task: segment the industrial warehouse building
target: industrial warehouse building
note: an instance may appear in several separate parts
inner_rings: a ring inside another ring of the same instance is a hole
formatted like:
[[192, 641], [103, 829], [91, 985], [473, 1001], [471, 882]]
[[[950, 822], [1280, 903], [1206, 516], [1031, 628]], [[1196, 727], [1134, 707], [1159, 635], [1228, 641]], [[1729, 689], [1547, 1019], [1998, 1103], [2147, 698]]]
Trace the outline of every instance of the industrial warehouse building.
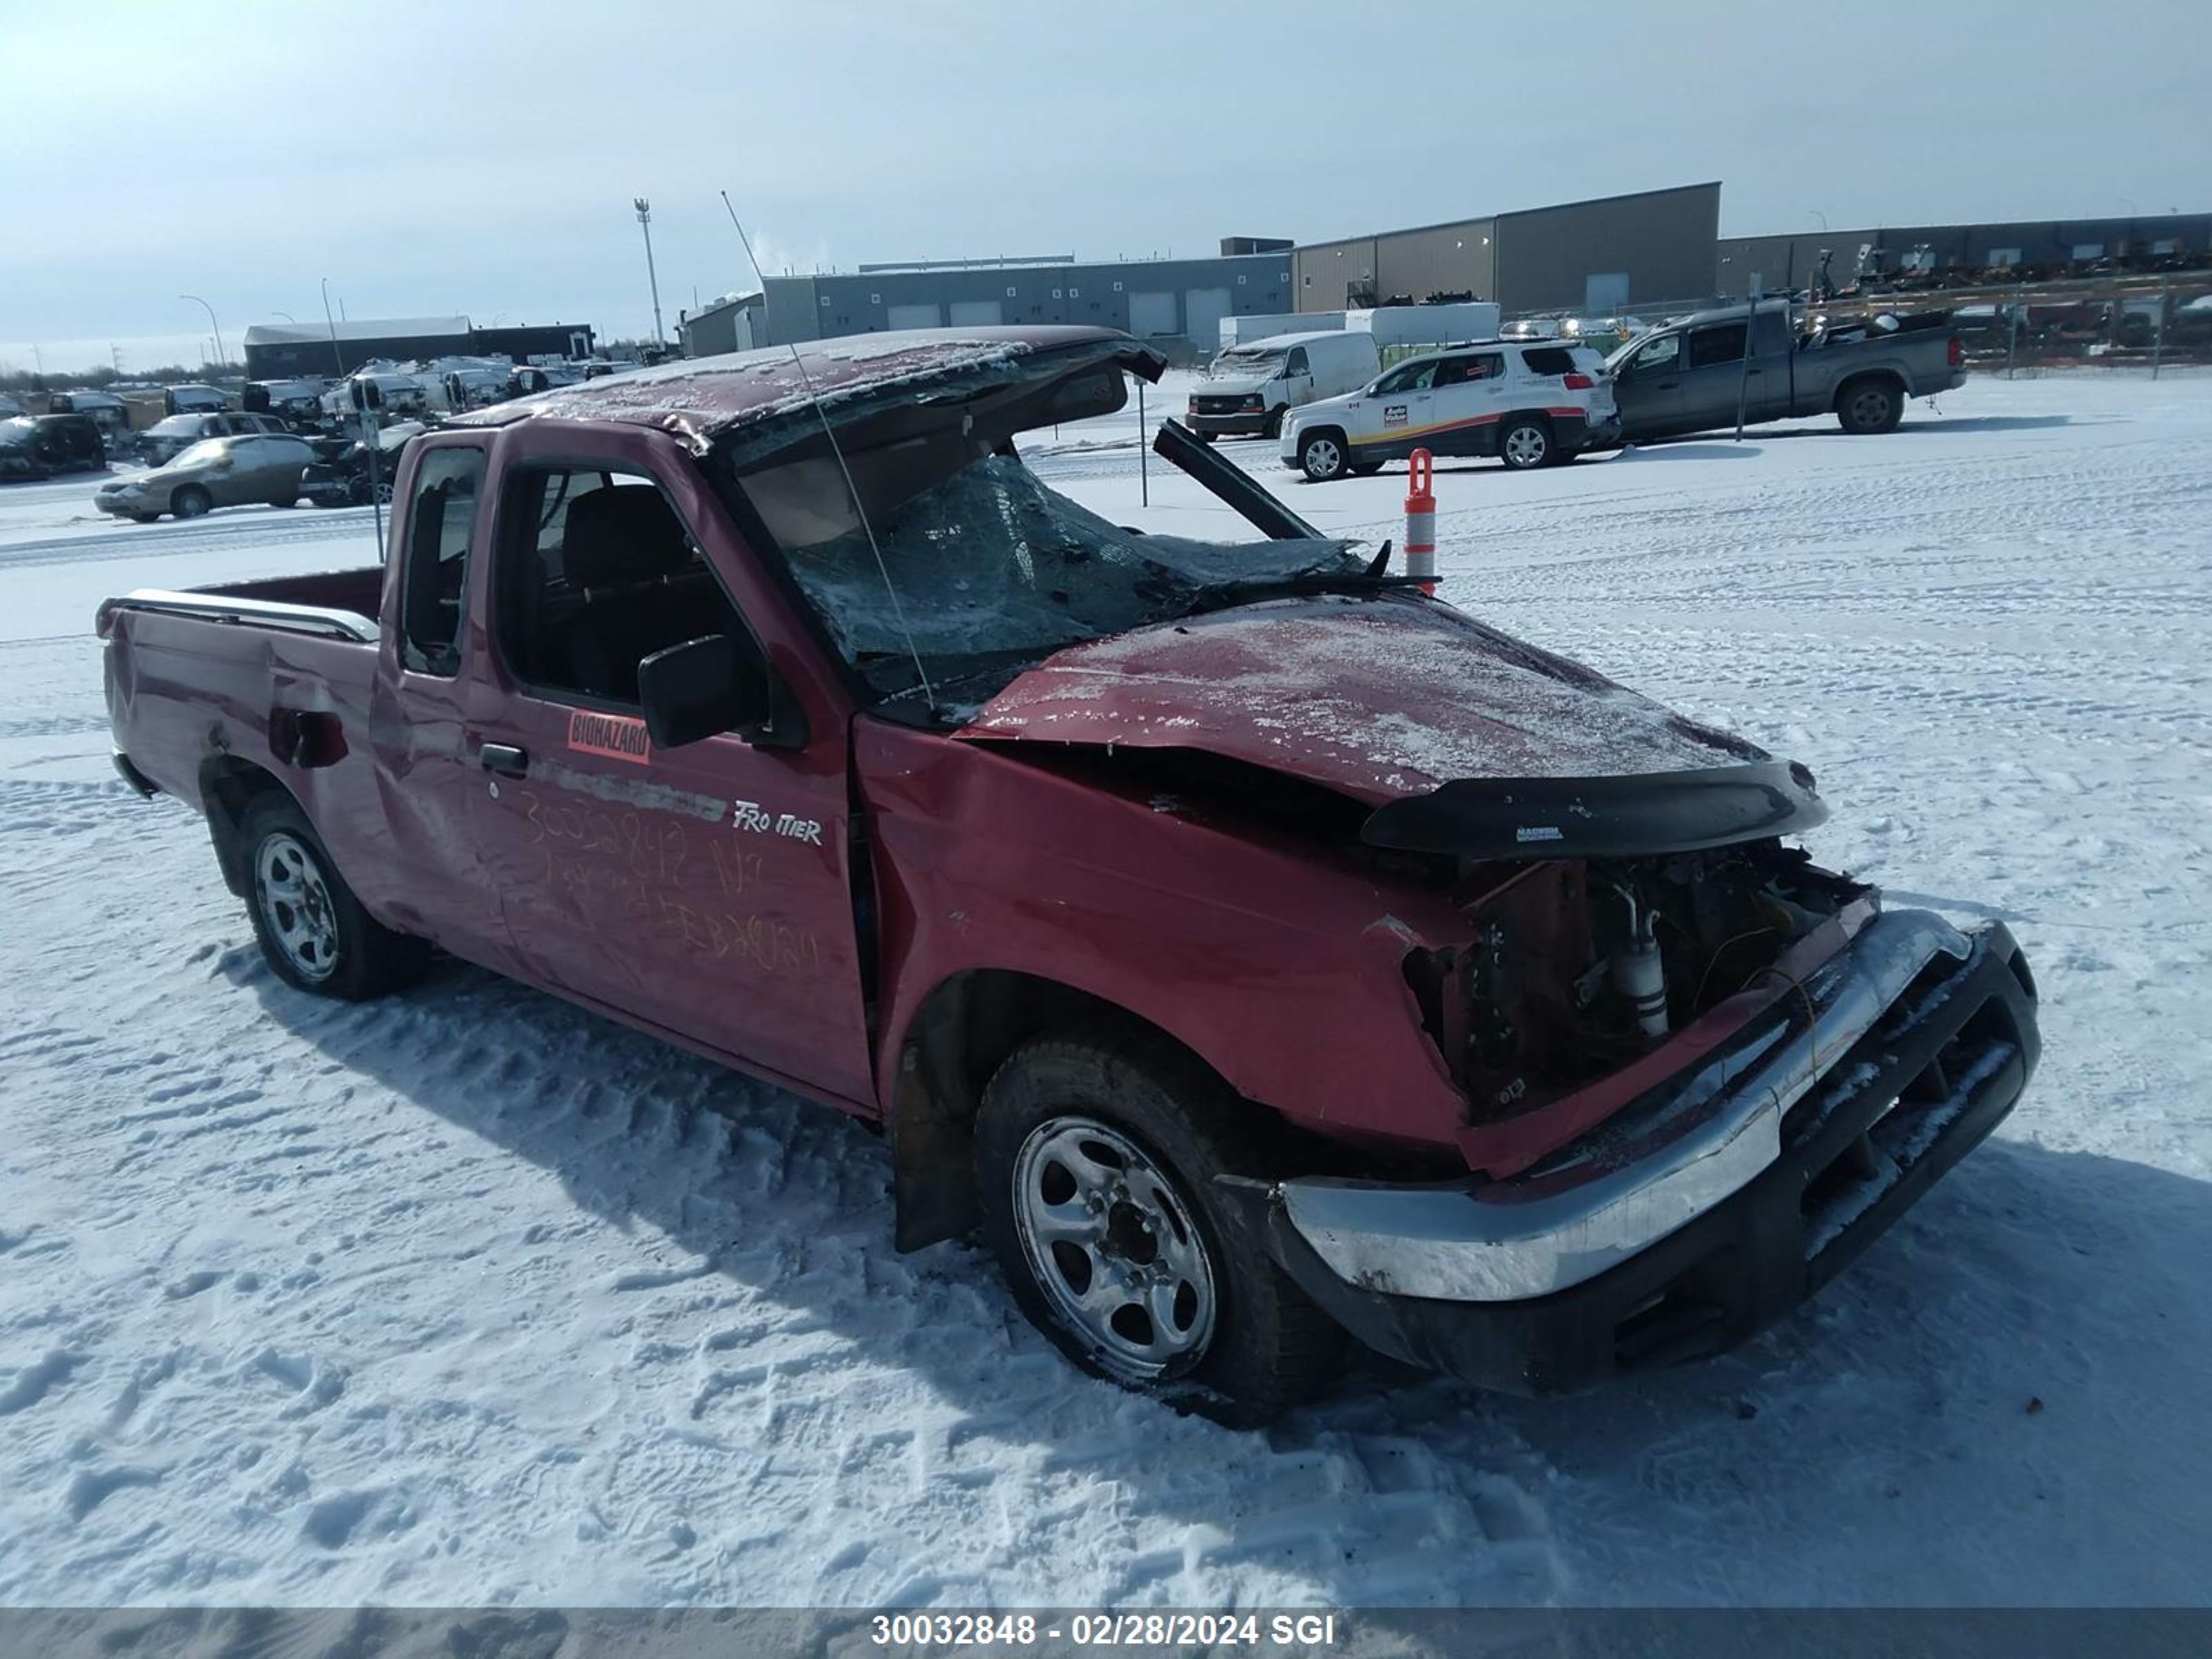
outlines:
[[1042, 323], [1095, 324], [1123, 330], [1183, 356], [1208, 356], [1218, 347], [1221, 319], [1237, 315], [1339, 312], [1352, 307], [1458, 299], [1495, 301], [1508, 318], [1536, 314], [1664, 316], [1745, 293], [1753, 271], [1769, 293], [1811, 284], [1822, 249], [1832, 250], [1835, 283], [1917, 270], [2059, 272], [2089, 261], [2201, 260], [2212, 240], [2212, 216], [2175, 215], [2130, 219], [1924, 226], [1723, 239], [1719, 235], [1720, 182], [1710, 181], [1307, 243], [1252, 237], [1224, 237], [1216, 256], [1082, 263], [1071, 257], [864, 265], [854, 272], [768, 277], [763, 295], [720, 301], [683, 322], [690, 355], [878, 331]]
[[[1307, 245], [1261, 237], [1224, 237], [1218, 254], [1199, 258], [1083, 263], [1068, 257], [860, 266], [857, 271], [766, 279], [766, 338], [775, 343], [887, 330], [1048, 323], [1097, 324], [1203, 355], [1215, 349], [1224, 317], [1321, 311], [1447, 296], [1497, 301], [1509, 313], [1542, 310], [1617, 311], [1631, 304], [1698, 303], [1713, 296], [1720, 185], [1715, 181]], [[728, 349], [717, 307], [701, 313], [696, 337], [710, 349]]]
[[461, 356], [506, 356], [519, 363], [538, 359], [583, 358], [592, 356], [595, 334], [587, 324], [475, 327], [465, 316], [339, 322], [336, 325], [257, 324], [248, 326], [243, 345], [249, 379], [267, 380], [343, 375], [375, 361], [401, 362]]
[[1291, 311], [1291, 262], [1285, 247], [1274, 252], [1106, 263], [1079, 263], [1072, 256], [988, 262], [861, 266], [856, 273], [768, 277], [765, 283], [769, 338], [775, 343], [889, 330], [1009, 325], [1073, 324], [1114, 327], [1146, 339], [1211, 354], [1224, 316]]
[[1298, 246], [1293, 254], [1297, 312], [1324, 312], [1449, 296], [1495, 301], [1507, 315], [1552, 310], [1596, 314], [1711, 299], [1714, 288], [1721, 185], [1716, 181], [1528, 210]]

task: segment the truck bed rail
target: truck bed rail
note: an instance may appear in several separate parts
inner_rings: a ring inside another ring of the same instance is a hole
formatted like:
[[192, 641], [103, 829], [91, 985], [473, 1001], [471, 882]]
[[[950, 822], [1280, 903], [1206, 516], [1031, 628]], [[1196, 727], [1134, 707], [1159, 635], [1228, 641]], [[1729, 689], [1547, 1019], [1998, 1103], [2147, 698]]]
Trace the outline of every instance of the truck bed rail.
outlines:
[[103, 601], [97, 612], [96, 628], [105, 636], [117, 611], [131, 611], [192, 617], [211, 621], [256, 626], [375, 644], [380, 637], [379, 624], [368, 616], [342, 609], [167, 590], [140, 589]]

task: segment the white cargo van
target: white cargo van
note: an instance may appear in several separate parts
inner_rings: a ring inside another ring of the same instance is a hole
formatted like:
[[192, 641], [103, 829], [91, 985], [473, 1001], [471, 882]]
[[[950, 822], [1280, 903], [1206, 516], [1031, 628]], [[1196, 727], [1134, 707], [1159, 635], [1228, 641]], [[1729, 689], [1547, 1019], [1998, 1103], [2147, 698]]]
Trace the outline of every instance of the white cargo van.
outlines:
[[1328, 331], [1281, 335], [1231, 348], [1219, 355], [1189, 397], [1186, 423], [1205, 442], [1224, 435], [1278, 435], [1286, 411], [1318, 399], [1334, 397], [1364, 386], [1380, 370], [1380, 359], [1373, 336], [1366, 333]]

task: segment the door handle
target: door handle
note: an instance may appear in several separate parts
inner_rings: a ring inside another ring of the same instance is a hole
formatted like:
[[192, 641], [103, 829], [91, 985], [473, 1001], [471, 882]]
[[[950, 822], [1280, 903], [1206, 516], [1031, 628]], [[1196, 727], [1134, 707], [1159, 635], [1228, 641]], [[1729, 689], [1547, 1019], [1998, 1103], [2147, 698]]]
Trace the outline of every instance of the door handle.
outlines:
[[1679, 388], [1680, 381], [1659, 382], [1656, 389], [1660, 390], [1672, 390]]
[[520, 746], [495, 743], [484, 743], [479, 749], [479, 763], [485, 770], [516, 777], [526, 775], [528, 769], [527, 751]]

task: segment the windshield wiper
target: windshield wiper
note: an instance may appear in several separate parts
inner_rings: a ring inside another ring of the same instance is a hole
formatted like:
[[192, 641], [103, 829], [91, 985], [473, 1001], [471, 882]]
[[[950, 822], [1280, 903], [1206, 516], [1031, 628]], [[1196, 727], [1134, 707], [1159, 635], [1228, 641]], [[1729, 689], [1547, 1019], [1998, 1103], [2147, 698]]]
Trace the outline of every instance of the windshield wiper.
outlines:
[[1270, 599], [1322, 594], [1362, 595], [1404, 590], [1435, 580], [1431, 577], [1386, 572], [1389, 547], [1387, 542], [1376, 561], [1362, 570], [1311, 573], [1284, 577], [1252, 577], [1206, 584], [1194, 590], [1180, 616], [1196, 615]]

